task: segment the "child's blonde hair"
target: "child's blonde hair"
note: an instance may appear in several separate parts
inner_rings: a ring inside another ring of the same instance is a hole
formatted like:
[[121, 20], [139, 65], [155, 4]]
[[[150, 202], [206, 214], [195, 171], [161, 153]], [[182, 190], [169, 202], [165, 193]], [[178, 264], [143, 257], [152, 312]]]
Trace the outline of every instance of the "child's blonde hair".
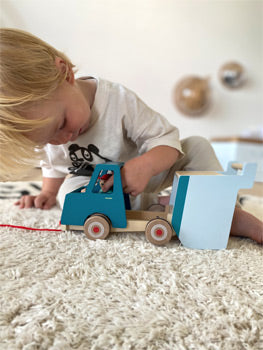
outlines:
[[[42, 145], [37, 145], [26, 137], [26, 133], [31, 132], [47, 124], [50, 119], [27, 119], [23, 116], [32, 103], [41, 101], [49, 98], [55, 91], [61, 83], [67, 79], [69, 72], [74, 66], [65, 55], [38, 38], [26, 32], [16, 29], [0, 28], [0, 180], [12, 179], [34, 163], [38, 159], [40, 153], [36, 149]], [[66, 69], [64, 73], [56, 67], [55, 62], [56, 57], [61, 57], [66, 64]]]

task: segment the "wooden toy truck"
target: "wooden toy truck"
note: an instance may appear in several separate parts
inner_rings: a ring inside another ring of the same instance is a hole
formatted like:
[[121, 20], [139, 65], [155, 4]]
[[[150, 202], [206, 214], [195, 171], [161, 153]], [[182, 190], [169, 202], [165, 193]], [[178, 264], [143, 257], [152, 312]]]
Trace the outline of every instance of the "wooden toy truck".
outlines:
[[[106, 238], [110, 232], [145, 232], [147, 240], [156, 245], [163, 245], [170, 241], [175, 234], [184, 246], [195, 249], [223, 249], [227, 246], [238, 190], [242, 188], [252, 188], [256, 170], [256, 164], [251, 163], [245, 164], [242, 171], [231, 162], [226, 172], [179, 172], [175, 174], [170, 203], [165, 212], [137, 211], [129, 210], [129, 202], [123, 193], [120, 170], [123, 163], [106, 163], [97, 165], [90, 180], [89, 184], [67, 194], [65, 200], [61, 220], [61, 227], [65, 230], [83, 230], [87, 237], [93, 240]], [[99, 182], [103, 174], [114, 174], [114, 182], [112, 190], [106, 193], [100, 190]]]
[[[97, 164], [88, 185], [80, 188], [66, 195], [61, 220], [61, 227], [65, 230], [83, 230], [87, 237], [91, 239], [105, 239], [110, 232], [138, 232], [145, 231], [146, 236], [149, 241], [155, 244], [160, 245], [167, 243], [173, 237], [173, 231], [171, 225], [171, 215], [167, 212], [135, 211], [129, 209], [129, 199], [123, 194], [120, 170], [123, 163], [110, 163]], [[99, 182], [105, 173], [110, 173], [114, 175], [114, 183], [111, 191], [105, 193], [100, 190]]]

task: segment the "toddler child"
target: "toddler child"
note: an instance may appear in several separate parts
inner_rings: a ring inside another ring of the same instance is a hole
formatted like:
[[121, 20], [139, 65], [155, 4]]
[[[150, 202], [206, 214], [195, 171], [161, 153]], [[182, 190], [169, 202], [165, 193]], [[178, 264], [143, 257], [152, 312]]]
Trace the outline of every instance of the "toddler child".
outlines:
[[[171, 185], [175, 170], [222, 170], [210, 143], [202, 137], [194, 136], [180, 141], [178, 129], [172, 125], [162, 116], [148, 107], [136, 94], [121, 85], [90, 76], [75, 79], [74, 66], [65, 55], [41, 40], [28, 33], [14, 29], [0, 29], [0, 71], [1, 76], [0, 91], [1, 95], [0, 116], [1, 178], [10, 179], [12, 175], [17, 175], [25, 166], [42, 157], [41, 164], [43, 175], [43, 183], [41, 193], [36, 196], [23, 196], [16, 204], [23, 208], [34, 207], [44, 209], [48, 209], [55, 205], [57, 198], [62, 208], [65, 194], [87, 183], [87, 176], [66, 176], [84, 167], [90, 169], [90, 165], [108, 161], [121, 161], [125, 163], [121, 171], [123, 190], [135, 198], [135, 203], [140, 197], [140, 207], [145, 208], [149, 203], [148, 198]], [[236, 206], [231, 229], [231, 234], [250, 238], [262, 244], [263, 238], [262, 222]], [[103, 192], [109, 190], [112, 186], [112, 176], [103, 184]]]

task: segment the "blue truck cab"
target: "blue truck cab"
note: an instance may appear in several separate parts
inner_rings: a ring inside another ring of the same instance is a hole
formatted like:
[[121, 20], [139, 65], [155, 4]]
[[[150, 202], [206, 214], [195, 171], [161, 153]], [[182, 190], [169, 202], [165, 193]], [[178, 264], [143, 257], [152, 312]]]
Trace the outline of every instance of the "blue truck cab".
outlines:
[[[120, 170], [124, 163], [110, 162], [96, 165], [95, 169], [88, 184], [71, 192], [66, 195], [61, 220], [62, 225], [84, 226], [85, 222], [89, 216], [100, 213], [106, 216], [110, 221], [112, 227], [126, 228], [127, 224], [126, 213], [125, 211], [129, 204], [123, 192], [122, 188], [121, 175]], [[106, 193], [101, 191], [99, 183], [101, 178], [106, 174], [114, 175], [114, 184], [112, 189]], [[127, 204], [125, 207], [125, 201]]]
[[[173, 232], [172, 228], [167, 220], [167, 213], [162, 212], [136, 211], [130, 208], [129, 196], [123, 193], [121, 177], [121, 169], [123, 163], [108, 162], [96, 165], [95, 169], [87, 186], [83, 186], [71, 192], [66, 195], [61, 220], [61, 228], [65, 230], [82, 230], [88, 238], [93, 240], [106, 238], [110, 232], [145, 232], [147, 240], [154, 244], [161, 245], [166, 244], [172, 238]], [[110, 177], [113, 176], [113, 187], [107, 192], [102, 191], [100, 182]]]

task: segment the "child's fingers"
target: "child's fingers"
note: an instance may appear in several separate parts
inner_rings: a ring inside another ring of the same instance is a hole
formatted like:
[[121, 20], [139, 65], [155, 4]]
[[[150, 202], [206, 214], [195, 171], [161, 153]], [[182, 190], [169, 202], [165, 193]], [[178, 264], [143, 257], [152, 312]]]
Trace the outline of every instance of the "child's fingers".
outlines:
[[56, 197], [50, 196], [52, 197], [49, 197], [45, 203], [44, 202], [43, 209], [47, 210], [52, 208], [50, 207], [53, 207], [56, 203]]
[[34, 198], [36, 197], [32, 196], [25, 196], [23, 202], [23, 208], [30, 208], [34, 206]]
[[34, 200], [34, 206], [39, 209], [43, 209], [48, 199], [49, 198], [44, 197], [46, 196], [38, 195], [40, 196], [36, 196]]
[[50, 209], [56, 202], [56, 197], [53, 196], [47, 197], [41, 194], [37, 196], [24, 196], [14, 203], [15, 205], [19, 205], [19, 209], [28, 208], [34, 207], [40, 209]]
[[26, 208], [32, 208], [30, 207], [34, 206], [34, 197], [32, 196], [22, 196], [18, 201], [13, 204], [18, 205], [19, 205], [20, 210], [21, 209]]
[[110, 190], [114, 183], [114, 176], [112, 176], [106, 181], [105, 182], [103, 186], [102, 189], [103, 192], [106, 192]]
[[138, 196], [136, 195], [140, 194], [140, 190], [139, 192], [136, 188], [129, 187], [127, 186], [123, 188], [123, 192], [127, 194], [129, 194], [133, 196]]

